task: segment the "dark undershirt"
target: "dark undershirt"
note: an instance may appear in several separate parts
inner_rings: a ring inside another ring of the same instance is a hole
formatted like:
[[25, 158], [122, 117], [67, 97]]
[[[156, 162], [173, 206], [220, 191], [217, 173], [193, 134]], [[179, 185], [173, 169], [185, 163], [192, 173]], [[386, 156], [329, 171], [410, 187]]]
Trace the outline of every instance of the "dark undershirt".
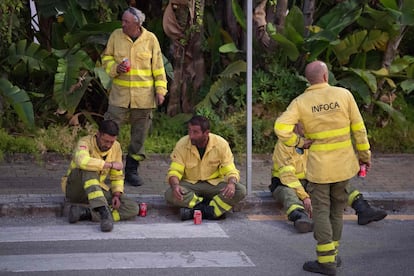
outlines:
[[206, 149], [205, 147], [201, 148], [197, 147], [200, 157], [200, 159], [202, 159]]

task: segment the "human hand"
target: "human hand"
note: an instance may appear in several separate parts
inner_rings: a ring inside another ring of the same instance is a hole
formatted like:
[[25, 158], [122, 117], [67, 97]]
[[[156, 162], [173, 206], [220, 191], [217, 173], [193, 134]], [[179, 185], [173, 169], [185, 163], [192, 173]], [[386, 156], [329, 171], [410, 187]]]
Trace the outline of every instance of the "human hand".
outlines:
[[117, 72], [120, 73], [125, 73], [129, 72], [130, 68], [130, 66], [129, 62], [120, 62], [122, 63], [118, 64], [117, 68]]
[[359, 163], [360, 165], [365, 164], [366, 166], [366, 172], [368, 172], [371, 166], [371, 161], [366, 162], [359, 160]]
[[220, 190], [222, 194], [225, 198], [231, 198], [229, 199], [233, 198], [233, 197], [235, 193], [235, 184], [233, 182], [229, 182], [224, 188]]
[[121, 204], [121, 202], [118, 194], [114, 194], [112, 198], [112, 205], [113, 209], [118, 210]]
[[181, 187], [177, 184], [176, 185], [172, 185], [171, 188], [173, 192], [174, 197], [178, 200], [181, 201], [183, 200], [183, 195], [184, 193]]
[[303, 201], [304, 206], [305, 210], [309, 215], [310, 218], [312, 218], [312, 208], [311, 199], [308, 197], [309, 198], [305, 198]]
[[111, 169], [118, 170], [122, 170], [123, 168], [123, 163], [121, 162], [111, 162]]
[[304, 141], [304, 143], [303, 148], [305, 149], [309, 149], [313, 142], [313, 140], [305, 138]]
[[165, 99], [165, 98], [162, 94], [156, 93], [156, 97], [157, 105], [162, 105]]

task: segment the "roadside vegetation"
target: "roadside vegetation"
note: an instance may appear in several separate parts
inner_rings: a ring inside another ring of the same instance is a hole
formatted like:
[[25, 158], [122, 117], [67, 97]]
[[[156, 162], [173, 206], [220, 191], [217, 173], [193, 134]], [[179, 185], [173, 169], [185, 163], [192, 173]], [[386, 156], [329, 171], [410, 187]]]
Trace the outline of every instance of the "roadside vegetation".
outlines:
[[[175, 14], [168, 13], [171, 4], [169, 0], [146, 1], [83, 1], [43, 0], [35, 1], [36, 8], [30, 7], [27, 0], [3, 0], [0, 5], [0, 141], [0, 160], [13, 153], [26, 153], [39, 156], [50, 152], [68, 155], [79, 137], [94, 132], [106, 109], [110, 80], [100, 65], [100, 56], [112, 31], [120, 26], [120, 16], [127, 6], [133, 2], [148, 16], [144, 26], [156, 34], [162, 47], [169, 84], [169, 92], [165, 104], [154, 112], [154, 122], [146, 144], [147, 153], [170, 153], [177, 140], [186, 133], [186, 122], [194, 112], [208, 117], [212, 123], [212, 131], [226, 137], [236, 155], [246, 152], [246, 13], [242, 7], [246, 7], [247, 0], [196, 0], [193, 8], [177, 5]], [[253, 153], [271, 153], [276, 140], [273, 130], [273, 122], [294, 97], [303, 92], [307, 85], [302, 73], [305, 65], [309, 60], [320, 59], [327, 63], [332, 74], [330, 80], [331, 84], [345, 87], [353, 93], [364, 117], [373, 151], [384, 153], [414, 153], [414, 51], [412, 46], [414, 34], [414, 2], [410, 0], [289, 1], [285, 0], [267, 1], [254, 1], [254, 28], [252, 98], [252, 111]], [[175, 21], [182, 29], [182, 33], [175, 36], [161, 23], [166, 18]], [[124, 151], [129, 143], [129, 126], [123, 126], [119, 138]]]

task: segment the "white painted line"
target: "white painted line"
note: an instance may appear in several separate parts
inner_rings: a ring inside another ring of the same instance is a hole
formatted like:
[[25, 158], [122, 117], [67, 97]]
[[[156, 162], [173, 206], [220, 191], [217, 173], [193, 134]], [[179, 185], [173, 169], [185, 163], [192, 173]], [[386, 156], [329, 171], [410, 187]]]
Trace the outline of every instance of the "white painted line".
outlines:
[[7, 272], [27, 272], [81, 270], [120, 269], [164, 268], [183, 267], [247, 267], [255, 266], [248, 256], [242, 251], [184, 251], [182, 252], [122, 252], [63, 254], [14, 255], [6, 256], [0, 256], [0, 271]]
[[191, 221], [178, 223], [141, 224], [128, 224], [116, 223], [112, 232], [107, 233], [101, 232], [99, 223], [93, 224], [72, 224], [55, 226], [21, 227], [0, 227], [0, 242], [7, 243], [13, 242], [44, 241], [57, 241], [80, 240], [107, 240], [114, 239], [118, 240], [123, 239], [153, 239], [176, 238], [227, 238], [228, 236], [222, 228], [216, 223], [204, 223], [200, 225], [196, 225]]

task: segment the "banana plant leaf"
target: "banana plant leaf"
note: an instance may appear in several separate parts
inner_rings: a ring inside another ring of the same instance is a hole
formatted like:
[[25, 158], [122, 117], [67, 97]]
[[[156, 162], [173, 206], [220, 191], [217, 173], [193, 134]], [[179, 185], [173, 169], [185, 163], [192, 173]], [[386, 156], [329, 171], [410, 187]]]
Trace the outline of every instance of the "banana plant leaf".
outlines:
[[13, 108], [16, 113], [21, 120], [26, 126], [30, 127], [34, 127], [34, 115], [33, 106], [31, 101], [26, 91], [23, 90], [16, 86], [15, 86], [6, 79], [0, 77], [0, 93]]
[[93, 72], [95, 67], [93, 62], [86, 52], [75, 48], [68, 51], [68, 54], [64, 51], [56, 51], [56, 54], [62, 56], [58, 61], [57, 73], [55, 74], [54, 89], [54, 99], [58, 105], [60, 112], [67, 111], [69, 115], [73, 115], [92, 79], [91, 72]]

